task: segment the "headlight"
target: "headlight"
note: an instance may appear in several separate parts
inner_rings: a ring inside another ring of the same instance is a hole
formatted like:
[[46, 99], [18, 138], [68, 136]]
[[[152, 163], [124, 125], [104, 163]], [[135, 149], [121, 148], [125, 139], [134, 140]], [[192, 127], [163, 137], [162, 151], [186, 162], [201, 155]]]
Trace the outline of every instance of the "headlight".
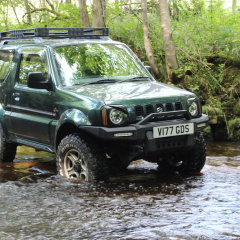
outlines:
[[189, 111], [192, 117], [199, 115], [198, 114], [198, 106], [196, 102], [192, 102], [189, 107]]
[[188, 106], [188, 110], [191, 116], [194, 117], [199, 117], [202, 113], [202, 109], [200, 101], [196, 97], [194, 98], [190, 98], [187, 100]]
[[109, 117], [112, 123], [117, 125], [122, 123], [124, 119], [124, 115], [122, 111], [116, 109], [112, 109], [109, 114]]
[[102, 110], [102, 122], [104, 126], [109, 127], [116, 127], [116, 125], [120, 126], [124, 126], [128, 125], [129, 118], [127, 108], [121, 105], [105, 105]]

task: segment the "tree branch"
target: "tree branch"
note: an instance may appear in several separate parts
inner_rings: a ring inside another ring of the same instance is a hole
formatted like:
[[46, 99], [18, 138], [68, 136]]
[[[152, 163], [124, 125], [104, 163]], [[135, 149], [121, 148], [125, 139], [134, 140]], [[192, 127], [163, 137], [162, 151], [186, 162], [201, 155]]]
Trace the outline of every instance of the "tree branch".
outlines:
[[206, 68], [211, 69], [208, 65], [209, 64], [204, 63], [206, 62], [201, 61], [198, 59], [193, 57], [189, 54], [184, 51], [183, 49], [179, 48], [177, 48], [185, 54], [185, 55], [194, 60], [201, 63], [202, 64], [206, 67]]
[[46, 1], [49, 5], [51, 8], [51, 9], [55, 11], [55, 9], [53, 3], [50, 2], [50, 0], [46, 0]]
[[26, 15], [31, 14], [37, 12], [45, 12], [43, 11], [51, 13], [55, 15], [57, 16], [55, 17], [61, 17], [65, 18], [68, 16], [55, 10], [48, 9], [47, 7], [42, 7], [44, 8], [36, 8], [30, 11], [31, 12], [27, 12], [23, 15], [23, 19]]
[[13, 2], [14, 1], [10, 0], [14, 13], [20, 27], [22, 28], [21, 24], [18, 18], [15, 7], [14, 8]]

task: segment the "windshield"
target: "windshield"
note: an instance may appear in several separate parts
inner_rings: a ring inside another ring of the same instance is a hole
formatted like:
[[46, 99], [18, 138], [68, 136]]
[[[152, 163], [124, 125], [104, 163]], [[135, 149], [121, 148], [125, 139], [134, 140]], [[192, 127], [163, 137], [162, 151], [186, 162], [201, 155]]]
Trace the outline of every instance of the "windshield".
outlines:
[[71, 86], [96, 82], [96, 80], [106, 79], [114, 81], [123, 81], [127, 80], [132, 81], [136, 80], [137, 78], [142, 79], [141, 77], [151, 78], [151, 76], [147, 70], [141, 65], [137, 57], [132, 54], [125, 45], [117, 44], [80, 44], [78, 45], [73, 45], [59, 46], [54, 48], [54, 53], [57, 67], [58, 71], [61, 81], [64, 86]]

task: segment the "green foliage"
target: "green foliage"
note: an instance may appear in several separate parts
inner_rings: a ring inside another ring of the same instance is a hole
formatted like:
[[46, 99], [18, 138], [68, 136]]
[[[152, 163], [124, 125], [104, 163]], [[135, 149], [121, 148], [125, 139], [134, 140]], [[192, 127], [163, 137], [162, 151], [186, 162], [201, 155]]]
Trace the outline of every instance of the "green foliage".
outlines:
[[230, 137], [234, 139], [238, 139], [239, 141], [240, 137], [240, 118], [234, 118], [236, 119], [232, 119], [228, 121], [229, 129]]
[[[240, 17], [239, 12], [233, 14], [230, 9], [224, 8], [224, 0], [180, 0], [177, 5], [170, 6], [170, 11], [173, 15], [173, 7], [178, 8], [178, 16], [171, 19], [172, 31], [179, 67], [174, 73], [180, 80], [177, 85], [195, 93], [199, 96], [202, 102], [204, 111], [209, 114], [213, 119], [217, 118], [218, 124], [225, 124], [228, 129], [229, 136], [232, 135], [232, 124], [231, 120], [239, 118], [240, 75], [239, 67], [240, 63]], [[80, 15], [78, 6], [71, 4], [64, 4], [57, 0], [53, 1], [54, 11], [49, 4], [46, 4], [47, 9], [31, 13], [32, 21], [32, 25], [27, 24], [23, 1], [18, 0], [14, 1], [16, 7], [23, 10], [23, 20], [20, 27], [15, 19], [12, 7], [7, 0], [3, 0], [0, 9], [0, 30], [3, 31], [7, 29], [18, 29], [22, 27], [81, 27]], [[144, 63], [145, 65], [149, 65], [145, 51], [142, 26], [141, 5], [140, 1], [135, 4], [130, 5], [123, 1], [117, 1], [122, 4], [117, 4], [113, 1], [107, 3], [106, 16], [107, 16], [106, 23], [110, 30], [111, 36], [114, 40], [118, 40], [128, 44], [131, 48]], [[166, 82], [168, 81], [165, 66], [165, 54], [163, 40], [161, 32], [161, 24], [158, 9], [152, 4], [156, 1], [148, 1], [148, 10], [149, 34], [152, 44], [155, 60]], [[100, 52], [94, 62], [88, 60], [88, 65], [94, 67], [97, 61], [104, 61], [104, 57]], [[90, 20], [91, 18], [91, 6], [88, 6]], [[110, 72], [111, 66], [105, 66]]]
[[[112, 20], [110, 22], [108, 19], [107, 26], [110, 28], [111, 32], [111, 37], [116, 40], [121, 41], [127, 44], [132, 48], [134, 52], [138, 54], [138, 56], [143, 57], [144, 61], [146, 59], [145, 52], [143, 37], [142, 24], [141, 19], [136, 17], [135, 15], [128, 13], [122, 14], [117, 11], [113, 13], [117, 15], [108, 18]], [[111, 13], [111, 7], [107, 12]]]

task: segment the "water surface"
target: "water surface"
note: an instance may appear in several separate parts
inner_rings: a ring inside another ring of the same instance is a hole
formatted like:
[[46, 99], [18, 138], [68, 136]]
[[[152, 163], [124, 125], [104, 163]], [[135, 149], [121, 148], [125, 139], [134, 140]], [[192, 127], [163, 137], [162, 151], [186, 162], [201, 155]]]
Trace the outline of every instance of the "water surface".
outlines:
[[12, 163], [0, 164], [0, 237], [5, 240], [18, 239], [143, 239], [240, 239], [240, 143], [210, 143], [208, 147], [207, 164], [199, 175], [185, 175], [164, 173], [157, 170], [157, 165], [143, 161], [137, 161], [130, 165], [126, 171], [116, 174], [112, 174], [108, 183], [93, 184], [61, 181], [56, 174], [54, 155], [47, 154], [23, 147], [18, 149], [17, 159]]

